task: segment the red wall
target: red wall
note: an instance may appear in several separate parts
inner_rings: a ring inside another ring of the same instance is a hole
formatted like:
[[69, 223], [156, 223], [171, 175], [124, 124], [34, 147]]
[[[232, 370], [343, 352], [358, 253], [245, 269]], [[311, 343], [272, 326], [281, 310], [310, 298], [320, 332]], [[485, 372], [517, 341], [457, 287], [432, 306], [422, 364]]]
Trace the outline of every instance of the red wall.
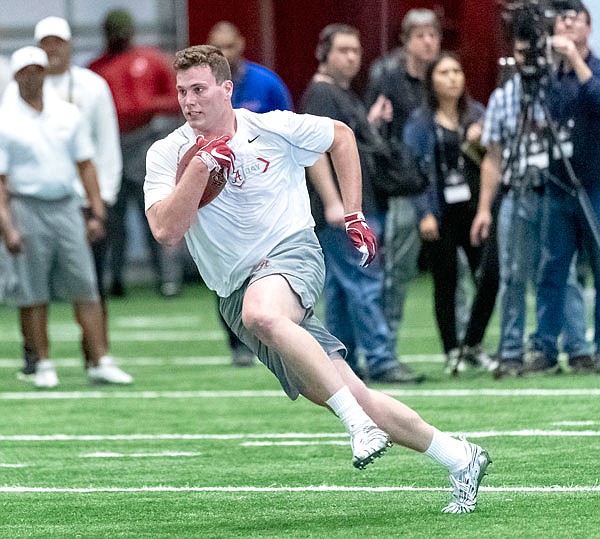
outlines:
[[348, 23], [359, 28], [364, 51], [363, 68], [356, 82], [356, 89], [360, 92], [364, 87], [369, 64], [384, 51], [393, 47], [401, 18], [412, 7], [424, 7], [436, 10], [443, 19], [443, 48], [458, 51], [462, 57], [471, 96], [485, 103], [497, 80], [497, 60], [502, 49], [502, 37], [500, 13], [496, 0], [443, 0], [431, 1], [371, 0], [367, 2], [358, 0], [213, 0], [209, 2], [198, 0], [189, 0], [189, 28], [190, 44], [204, 43], [211, 25], [220, 20], [229, 20], [239, 27], [247, 41], [246, 54], [247, 58], [269, 66], [279, 74], [289, 87], [296, 103], [316, 68], [314, 51], [320, 29], [332, 22]]

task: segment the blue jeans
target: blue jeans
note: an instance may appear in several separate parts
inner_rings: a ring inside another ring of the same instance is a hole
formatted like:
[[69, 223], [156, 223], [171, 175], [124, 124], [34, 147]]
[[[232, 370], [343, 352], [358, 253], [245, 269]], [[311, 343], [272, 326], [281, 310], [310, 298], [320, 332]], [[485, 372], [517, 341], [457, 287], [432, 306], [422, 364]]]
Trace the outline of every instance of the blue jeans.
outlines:
[[[529, 281], [536, 288], [541, 251], [541, 231], [544, 201], [545, 197], [532, 190], [528, 190], [518, 197], [518, 205], [515, 205], [515, 195], [512, 190], [503, 197], [498, 218], [498, 241], [500, 264], [500, 287], [501, 329], [499, 349], [500, 357], [504, 359], [517, 359], [523, 356], [527, 289]], [[585, 308], [582, 290], [576, 279], [575, 259], [572, 255], [567, 267], [564, 305], [559, 332], [563, 329], [563, 348], [570, 357], [589, 353], [589, 345], [586, 340], [586, 325]]]
[[396, 351], [399, 332], [403, 316], [406, 299], [410, 282], [418, 273], [418, 260], [421, 247], [421, 242], [414, 205], [410, 197], [394, 197], [389, 200], [389, 208], [385, 219], [384, 250], [384, 267], [383, 301], [384, 314], [391, 332], [392, 346]]
[[[558, 355], [557, 340], [563, 326], [574, 318], [573, 306], [568, 303], [567, 284], [574, 254], [578, 251], [586, 250], [589, 255], [590, 262], [597, 294], [600, 281], [600, 260], [597, 247], [594, 243], [583, 211], [577, 199], [550, 185], [544, 200], [544, 212], [542, 220], [542, 256], [537, 294], [537, 331], [533, 338], [533, 348], [542, 351], [551, 362], [555, 361]], [[594, 315], [595, 323], [595, 342], [597, 350], [600, 337], [600, 314], [598, 296], [597, 296]], [[595, 197], [590, 197], [595, 214], [600, 216], [600, 190]]]
[[[329, 331], [344, 343], [348, 351], [346, 361], [356, 372], [358, 365], [358, 354], [363, 351], [369, 374], [376, 377], [398, 364], [392, 344], [391, 334], [383, 313], [382, 303], [383, 269], [379, 256], [368, 268], [359, 267], [360, 255], [351, 244], [343, 228], [324, 226], [316, 231], [324, 253], [326, 270], [324, 290], [326, 327]], [[383, 220], [369, 216], [367, 222], [379, 238], [383, 224]]]

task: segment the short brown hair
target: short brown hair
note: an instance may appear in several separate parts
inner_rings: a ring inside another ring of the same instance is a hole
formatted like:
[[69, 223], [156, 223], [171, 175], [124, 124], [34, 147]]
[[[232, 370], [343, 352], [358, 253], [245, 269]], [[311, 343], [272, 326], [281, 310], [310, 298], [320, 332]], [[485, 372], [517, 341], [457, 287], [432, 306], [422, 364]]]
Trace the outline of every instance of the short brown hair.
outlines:
[[356, 36], [360, 41], [360, 34], [358, 29], [350, 25], [339, 23], [332, 23], [323, 28], [320, 33], [315, 53], [315, 57], [320, 64], [325, 63], [332, 48], [335, 36], [339, 34], [346, 34]]
[[189, 69], [198, 66], [205, 66], [210, 68], [218, 84], [220, 84], [226, 80], [231, 80], [231, 70], [228, 62], [221, 50], [213, 46], [207, 45], [195, 45], [179, 51], [175, 55], [173, 66], [176, 71]]

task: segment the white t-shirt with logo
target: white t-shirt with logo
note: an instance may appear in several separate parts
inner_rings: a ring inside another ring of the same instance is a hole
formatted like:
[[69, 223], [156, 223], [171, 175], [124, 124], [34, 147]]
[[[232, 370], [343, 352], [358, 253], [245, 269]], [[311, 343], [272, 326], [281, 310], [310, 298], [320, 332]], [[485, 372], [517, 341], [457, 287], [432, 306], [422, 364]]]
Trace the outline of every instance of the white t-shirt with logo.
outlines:
[[[197, 219], [185, 235], [188, 248], [206, 285], [225, 298], [242, 285], [256, 265], [260, 263], [275, 246], [294, 233], [314, 226], [307, 189], [304, 167], [314, 164], [333, 142], [334, 126], [330, 118], [296, 114], [288, 111], [276, 111], [260, 114], [236, 108], [237, 131], [228, 144], [235, 153], [235, 164], [225, 188], [215, 200], [198, 211]], [[196, 136], [187, 123], [152, 145], [147, 155], [147, 172], [144, 186], [146, 210], [169, 195], [175, 187], [175, 177], [178, 161], [195, 142]]]
[[65, 102], [50, 93], [45, 93], [43, 99], [43, 111], [39, 112], [26, 103], [18, 94], [5, 97], [0, 108], [0, 173], [8, 176], [8, 190], [11, 194], [38, 198], [44, 200], [58, 200], [75, 194], [74, 184], [79, 178], [76, 163], [93, 158], [94, 150], [87, 127], [83, 121], [80, 111], [74, 105]]

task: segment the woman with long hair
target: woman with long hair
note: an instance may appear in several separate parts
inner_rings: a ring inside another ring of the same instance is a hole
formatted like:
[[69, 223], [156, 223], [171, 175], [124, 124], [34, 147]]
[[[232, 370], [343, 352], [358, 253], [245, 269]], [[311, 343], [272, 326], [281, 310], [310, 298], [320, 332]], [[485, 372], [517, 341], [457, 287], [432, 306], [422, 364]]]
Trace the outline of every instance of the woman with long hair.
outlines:
[[463, 249], [474, 277], [482, 259], [483, 247], [471, 245], [469, 235], [471, 224], [476, 213], [480, 179], [478, 163], [472, 157], [472, 152], [465, 151], [467, 147], [479, 142], [484, 106], [468, 97], [465, 88], [465, 77], [460, 61], [454, 53], [445, 52], [429, 65], [424, 83], [425, 96], [423, 105], [413, 113], [404, 130], [404, 140], [417, 162], [420, 171], [430, 179], [427, 191], [414, 199], [418, 217], [420, 234], [426, 244], [434, 282], [435, 315], [447, 360], [447, 371], [454, 374], [467, 362], [489, 369], [493, 367], [489, 358], [481, 349], [481, 340], [494, 307], [497, 286], [479, 286], [464, 341], [465, 346], [461, 352], [456, 319], [456, 300], [458, 265], [458, 247]]

